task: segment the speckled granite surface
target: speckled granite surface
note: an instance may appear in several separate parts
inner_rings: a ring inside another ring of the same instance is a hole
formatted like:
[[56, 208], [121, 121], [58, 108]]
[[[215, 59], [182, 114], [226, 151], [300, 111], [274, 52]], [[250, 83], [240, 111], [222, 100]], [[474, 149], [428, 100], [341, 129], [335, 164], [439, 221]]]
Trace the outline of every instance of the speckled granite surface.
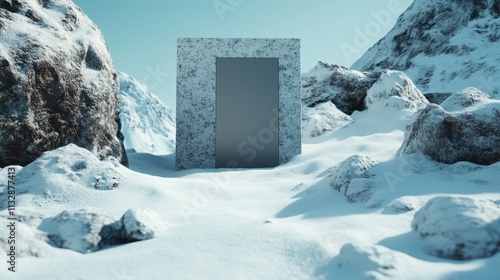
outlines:
[[262, 57], [279, 58], [279, 144], [280, 164], [288, 161], [294, 156], [301, 153], [301, 105], [300, 82], [300, 39], [230, 39], [208, 38], [178, 38], [177, 90], [176, 117], [177, 122], [176, 149], [176, 166], [177, 170], [196, 168], [215, 168], [216, 156], [215, 144], [216, 116], [216, 58], [221, 57], [264, 58]]

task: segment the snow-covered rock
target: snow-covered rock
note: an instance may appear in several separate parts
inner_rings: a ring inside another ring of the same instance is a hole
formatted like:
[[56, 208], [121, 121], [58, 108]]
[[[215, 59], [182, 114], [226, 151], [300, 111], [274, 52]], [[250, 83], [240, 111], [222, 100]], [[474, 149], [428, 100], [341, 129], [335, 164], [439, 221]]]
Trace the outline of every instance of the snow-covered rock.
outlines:
[[308, 107], [304, 107], [302, 113], [302, 135], [304, 138], [311, 137], [317, 137], [327, 132], [331, 132], [345, 126], [353, 121], [351, 117], [338, 110], [334, 104], [329, 101], [319, 104], [312, 108]]
[[384, 70], [377, 81], [372, 86], [368, 91], [365, 101], [366, 106], [369, 108], [373, 106], [381, 106], [402, 109], [419, 110], [424, 108], [429, 102], [416, 87], [410, 79], [404, 72], [389, 70]]
[[40, 230], [47, 232], [51, 245], [56, 247], [70, 249], [82, 253], [88, 253], [97, 249], [101, 240], [101, 231], [104, 226], [113, 222], [113, 218], [99, 211], [81, 209], [76, 211], [64, 211], [56, 216], [51, 218], [45, 219], [39, 227]]
[[454, 92], [470, 86], [476, 87], [485, 92], [496, 94], [500, 93], [500, 85], [498, 78], [500, 67], [500, 2], [496, 0], [467, 1], [461, 0], [444, 1], [420, 0], [414, 2], [399, 18], [391, 31], [373, 46], [358, 60], [351, 67], [362, 72], [380, 68], [404, 71], [422, 91], [435, 93], [444, 92]]
[[351, 70], [341, 66], [318, 62], [318, 64], [309, 72], [302, 75], [302, 94], [304, 106], [313, 107], [321, 103], [329, 101], [333, 103], [338, 109], [346, 114], [350, 115], [356, 110], [360, 111], [365, 109], [364, 100], [368, 90], [375, 82], [381, 73], [371, 72], [362, 72]]
[[417, 232], [422, 238], [425, 250], [429, 253], [443, 258], [463, 260], [468, 259], [489, 257], [500, 250], [500, 207], [489, 200], [470, 197], [451, 197], [435, 197], [430, 200], [416, 213], [412, 222], [412, 229]]
[[481, 102], [490, 100], [491, 98], [489, 95], [481, 91], [476, 88], [467, 88], [453, 94], [446, 99], [440, 104], [445, 110], [450, 112], [453, 111], [458, 111], [476, 104]]
[[166, 224], [164, 221], [157, 213], [150, 209], [130, 209], [123, 215], [121, 219], [122, 227], [122, 236], [127, 239], [131, 241], [137, 241], [151, 239], [156, 235], [166, 230]]
[[127, 152], [135, 151], [141, 153], [147, 153], [161, 155], [173, 153], [175, 149], [175, 115], [172, 110], [165, 105], [160, 99], [150, 92], [144, 84], [123, 72], [118, 72], [120, 83], [120, 92], [121, 94], [120, 107], [121, 131], [124, 136], [124, 144]]
[[[411, 257], [403, 253], [391, 250], [388, 248], [380, 245], [358, 244], [348, 243], [341, 248], [338, 256], [334, 258], [332, 262], [329, 266], [329, 271], [325, 279], [349, 278], [350, 279], [401, 279], [402, 275], [407, 273], [416, 269], [415, 263]], [[341, 275], [346, 275], [343, 277], [338, 277]]]
[[348, 158], [334, 167], [329, 176], [330, 180], [330, 186], [335, 190], [339, 191], [346, 197], [349, 202], [356, 202], [368, 200], [370, 194], [370, 190], [374, 187], [372, 180], [370, 180], [370, 175], [367, 171], [378, 163], [378, 161], [374, 160], [367, 156], [363, 155], [355, 155]]
[[98, 27], [71, 0], [52, 0], [48, 1], [18, 0], [18, 1], [1, 1], [0, 18], [0, 136], [0, 166], [29, 164], [44, 152], [62, 146], [73, 143], [85, 148], [101, 158], [112, 155], [126, 166], [127, 160], [121, 140], [119, 117], [119, 85], [113, 62], [102, 34]]
[[460, 161], [468, 161], [473, 163], [486, 165], [494, 163], [500, 160], [500, 121], [500, 101], [494, 100], [484, 101], [466, 108], [462, 110], [453, 112], [448, 112], [438, 105], [431, 104], [419, 113], [414, 122], [408, 126], [403, 143], [397, 153], [399, 155], [420, 152], [428, 156], [437, 161], [445, 163], [454, 163]]

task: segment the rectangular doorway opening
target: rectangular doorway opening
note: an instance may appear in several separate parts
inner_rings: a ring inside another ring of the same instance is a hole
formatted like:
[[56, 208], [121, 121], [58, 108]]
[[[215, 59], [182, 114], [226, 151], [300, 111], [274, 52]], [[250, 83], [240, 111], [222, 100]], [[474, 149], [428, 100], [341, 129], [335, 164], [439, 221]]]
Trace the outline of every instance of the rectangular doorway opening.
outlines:
[[279, 165], [279, 58], [216, 58], [216, 168], [233, 168], [237, 167], [248, 168], [273, 167]]

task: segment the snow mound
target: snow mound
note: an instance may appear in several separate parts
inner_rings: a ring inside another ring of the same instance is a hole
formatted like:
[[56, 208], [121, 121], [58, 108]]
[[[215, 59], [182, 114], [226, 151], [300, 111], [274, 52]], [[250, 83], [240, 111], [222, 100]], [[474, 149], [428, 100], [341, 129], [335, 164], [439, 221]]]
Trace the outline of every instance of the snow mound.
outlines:
[[313, 107], [318, 104], [330, 101], [341, 111], [350, 116], [356, 110], [360, 111], [365, 109], [364, 100], [368, 90], [376, 81], [381, 73], [362, 72], [351, 70], [341, 66], [319, 62], [316, 66], [307, 73], [302, 75], [302, 88], [303, 104], [308, 107]]
[[147, 153], [161, 155], [173, 153], [175, 148], [175, 115], [172, 110], [165, 105], [158, 97], [151, 93], [143, 83], [122, 72], [118, 72], [120, 83], [120, 92], [121, 94], [120, 107], [121, 131], [124, 136], [124, 144], [128, 153], [132, 152]]
[[366, 106], [369, 108], [375, 105], [400, 109], [404, 109], [419, 110], [424, 108], [429, 103], [427, 100], [417, 88], [406, 74], [400, 71], [384, 70], [378, 79], [368, 91], [365, 101]]
[[[330, 265], [331, 269], [330, 276], [345, 275], [350, 279], [401, 279], [402, 275], [416, 269], [414, 260], [409, 256], [400, 252], [394, 251], [380, 245], [358, 244], [347, 243], [340, 250], [340, 254], [334, 258]], [[344, 278], [339, 276], [326, 279], [339, 279]]]
[[444, 258], [462, 260], [488, 257], [494, 254], [500, 250], [500, 207], [493, 202], [489, 200], [470, 197], [451, 197], [435, 197], [430, 200], [416, 213], [412, 222], [412, 229], [420, 234], [422, 238], [425, 250], [430, 254]]
[[460, 91], [453, 94], [446, 99], [440, 104], [445, 110], [450, 112], [454, 111], [458, 111], [474, 105], [478, 103], [491, 100], [491, 97], [487, 94], [483, 92], [476, 88], [471, 87]]
[[330, 186], [344, 195], [349, 202], [358, 202], [367, 200], [370, 195], [370, 190], [375, 186], [370, 178], [371, 176], [367, 171], [380, 162], [376, 161], [365, 155], [355, 155], [348, 158], [334, 167], [329, 176], [330, 178]]
[[403, 143], [397, 153], [399, 155], [420, 152], [428, 156], [437, 161], [445, 163], [454, 163], [460, 161], [468, 161], [473, 163], [486, 165], [494, 163], [500, 160], [500, 121], [500, 101], [495, 100], [491, 100], [454, 112], [447, 112], [438, 105], [431, 104], [418, 114], [414, 122], [407, 127]]
[[303, 108], [302, 117], [302, 138], [317, 137], [327, 132], [331, 132], [345, 126], [353, 121], [351, 117], [338, 110], [334, 104], [329, 101], [321, 103], [312, 108], [306, 107]]
[[467, 87], [474, 86], [485, 92], [496, 94], [500, 93], [500, 85], [498, 81], [498, 74], [500, 70], [500, 23], [499, 10], [500, 2], [496, 0], [464, 1], [444, 1], [420, 0], [413, 3], [398, 19], [394, 27], [380, 40], [352, 65], [352, 68], [361, 71], [368, 71], [379, 68], [404, 71], [423, 92], [455, 92]]
[[112, 223], [113, 222], [113, 218], [97, 211], [92, 211], [81, 209], [76, 211], [65, 211], [52, 218], [45, 219], [41, 224], [39, 229], [47, 232], [51, 243], [54, 247], [70, 249], [82, 253], [88, 253], [97, 249], [101, 240], [100, 233], [104, 225]]

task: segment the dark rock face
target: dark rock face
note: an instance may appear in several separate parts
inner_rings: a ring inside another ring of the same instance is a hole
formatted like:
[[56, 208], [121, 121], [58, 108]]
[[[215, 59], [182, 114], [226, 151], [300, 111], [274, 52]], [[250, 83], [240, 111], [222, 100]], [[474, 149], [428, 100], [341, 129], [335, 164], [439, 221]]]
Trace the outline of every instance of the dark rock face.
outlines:
[[483, 165], [488, 165], [500, 161], [500, 114], [500, 101], [492, 100], [458, 111], [448, 112], [438, 105], [432, 104], [428, 105], [423, 111], [419, 113], [414, 122], [408, 126], [403, 143], [397, 154], [399, 155], [420, 152], [439, 162], [451, 164], [461, 161], [466, 161]]
[[424, 95], [427, 100], [431, 103], [436, 104], [440, 104], [452, 94], [453, 93], [425, 93]]
[[114, 66], [102, 34], [96, 25], [70, 0], [48, 0], [40, 1], [12, 0], [0, 2], [0, 168], [10, 164], [27, 165], [39, 156], [42, 152], [72, 143], [87, 149], [101, 158], [112, 155], [119, 159], [123, 165], [128, 165], [123, 146], [118, 113], [119, 95], [119, 85]]
[[309, 107], [314, 107], [319, 104], [329, 101], [333, 103], [339, 110], [346, 114], [350, 115], [356, 110], [361, 111], [366, 109], [364, 102], [367, 92], [380, 76], [381, 72], [361, 72], [353, 70], [337, 65], [331, 65], [320, 61], [311, 71], [303, 75], [302, 80], [303, 105]]

